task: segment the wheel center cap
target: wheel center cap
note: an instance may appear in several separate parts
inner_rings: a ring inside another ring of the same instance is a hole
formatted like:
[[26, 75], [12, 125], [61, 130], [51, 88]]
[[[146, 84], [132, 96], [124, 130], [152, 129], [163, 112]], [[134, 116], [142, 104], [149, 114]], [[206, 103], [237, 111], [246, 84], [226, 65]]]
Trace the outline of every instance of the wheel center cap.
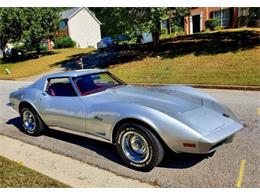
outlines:
[[137, 151], [141, 149], [142, 148], [142, 144], [140, 140], [136, 140], [131, 144], [133, 149], [133, 150]]

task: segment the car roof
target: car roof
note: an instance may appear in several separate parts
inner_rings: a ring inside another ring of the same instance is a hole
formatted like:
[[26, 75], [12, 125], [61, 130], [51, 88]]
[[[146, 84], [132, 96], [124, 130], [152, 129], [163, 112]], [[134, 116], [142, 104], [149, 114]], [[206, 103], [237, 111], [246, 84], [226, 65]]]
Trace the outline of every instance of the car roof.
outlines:
[[45, 76], [46, 79], [52, 78], [65, 77], [76, 77], [88, 74], [100, 73], [104, 72], [108, 72], [108, 70], [104, 69], [100, 70], [102, 69], [85, 69], [81, 70], [69, 71], [56, 73]]

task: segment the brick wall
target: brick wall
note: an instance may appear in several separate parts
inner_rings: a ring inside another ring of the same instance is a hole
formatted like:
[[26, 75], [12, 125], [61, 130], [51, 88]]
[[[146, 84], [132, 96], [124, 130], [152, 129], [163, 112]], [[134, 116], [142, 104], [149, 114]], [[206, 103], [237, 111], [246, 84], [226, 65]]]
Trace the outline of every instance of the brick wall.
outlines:
[[[212, 17], [212, 12], [216, 11], [220, 11], [221, 10], [221, 7], [195, 7], [197, 8], [192, 8], [191, 12], [191, 16], [198, 15], [200, 15], [201, 13], [202, 19], [201, 28], [203, 32], [205, 29], [205, 24], [206, 20], [207, 20]], [[237, 26], [238, 8], [233, 8], [232, 11], [232, 17], [230, 23], [231, 21], [230, 27], [237, 27]], [[184, 28], [185, 34], [190, 34], [190, 19], [189, 17], [185, 17], [184, 22]], [[228, 7], [224, 7], [222, 9], [231, 9]]]

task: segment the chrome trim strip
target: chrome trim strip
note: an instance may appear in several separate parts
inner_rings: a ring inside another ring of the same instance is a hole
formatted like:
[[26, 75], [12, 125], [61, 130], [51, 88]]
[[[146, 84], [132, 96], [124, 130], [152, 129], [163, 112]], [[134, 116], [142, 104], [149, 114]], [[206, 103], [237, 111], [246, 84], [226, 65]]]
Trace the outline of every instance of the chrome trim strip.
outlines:
[[97, 135], [93, 135], [88, 133], [84, 133], [77, 131], [75, 131], [59, 127], [54, 126], [50, 126], [48, 127], [55, 130], [62, 131], [68, 133], [77, 135], [85, 137], [92, 139], [93, 139], [109, 143], [110, 143], [112, 142], [104, 138], [100, 137]]

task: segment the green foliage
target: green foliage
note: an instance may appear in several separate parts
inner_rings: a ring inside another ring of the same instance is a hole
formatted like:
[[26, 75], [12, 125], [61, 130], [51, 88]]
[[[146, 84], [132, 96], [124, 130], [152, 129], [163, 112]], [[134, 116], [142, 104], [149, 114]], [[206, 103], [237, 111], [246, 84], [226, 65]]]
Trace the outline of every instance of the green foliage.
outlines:
[[167, 34], [168, 33], [168, 29], [166, 28], [162, 28], [161, 31], [162, 36], [163, 34]]
[[108, 36], [115, 37], [120, 35], [124, 35], [128, 37], [132, 37], [135, 33], [135, 30], [132, 24], [133, 19], [128, 16], [128, 13], [127, 8], [113, 7], [98, 7], [96, 8], [90, 8], [90, 10], [94, 12], [96, 17], [102, 22], [101, 29], [102, 35], [103, 37]]
[[222, 26], [217, 26], [216, 25], [215, 30], [223, 30], [225, 28]]
[[184, 31], [183, 27], [175, 25], [173, 25], [173, 29], [172, 27], [174, 33], [177, 35], [177, 34], [180, 35], [178, 34], [183, 34], [184, 32]]
[[[22, 26], [23, 14], [21, 9], [19, 8], [0, 8], [0, 47], [3, 51], [6, 46], [6, 44], [10, 41], [18, 41], [20, 38], [21, 40], [22, 32]], [[6, 58], [5, 54], [3, 54], [3, 58], [5, 59]]]
[[25, 14], [25, 19], [23, 23], [23, 38], [31, 47], [31, 49], [35, 49], [38, 54], [40, 51], [40, 43], [43, 39], [47, 38], [51, 38], [55, 35], [53, 34], [58, 30], [59, 18], [59, 17], [55, 8], [44, 8], [35, 7], [31, 8], [23, 8], [24, 16]]
[[54, 34], [58, 28], [59, 21], [59, 17], [58, 13], [61, 8], [44, 8], [35, 7], [31, 8], [0, 8], [0, 46], [3, 51], [9, 41], [11, 43], [17, 42], [24, 43], [23, 50], [30, 51], [36, 50], [38, 55], [42, 49], [40, 44], [43, 39], [49, 38], [53, 38]]
[[215, 30], [217, 26], [220, 26], [220, 20], [216, 18], [211, 18], [213, 19], [208, 19], [205, 23], [206, 28], [209, 28], [211, 30]]
[[69, 37], [65, 36], [66, 37], [61, 37], [57, 38], [54, 40], [55, 46], [55, 48], [71, 48], [75, 47], [76, 43]]
[[173, 33], [169, 34], [161, 34], [160, 36], [160, 40], [171, 38], [172, 38], [176, 35]]
[[44, 44], [40, 44], [40, 51], [43, 52], [47, 52], [48, 51], [48, 47], [45, 45]]
[[212, 31], [208, 28], [206, 28], [204, 32], [208, 33]]
[[135, 7], [131, 7], [125, 8], [122, 7], [118, 8], [90, 8], [95, 14], [97, 18], [101, 21], [102, 25], [102, 36], [110, 36], [125, 35], [131, 39], [136, 36], [137, 31], [147, 32], [151, 32], [154, 40], [154, 44], [157, 45], [161, 31], [161, 21], [169, 17], [176, 17], [180, 16], [183, 17], [190, 13], [190, 8], [173, 8], [175, 7], [168, 8], [156, 7], [158, 8], [146, 7], [141, 7], [137, 8]]
[[247, 25], [249, 21], [249, 17], [247, 16], [241, 16], [239, 17], [238, 18], [238, 26], [240, 27], [247, 26]]

